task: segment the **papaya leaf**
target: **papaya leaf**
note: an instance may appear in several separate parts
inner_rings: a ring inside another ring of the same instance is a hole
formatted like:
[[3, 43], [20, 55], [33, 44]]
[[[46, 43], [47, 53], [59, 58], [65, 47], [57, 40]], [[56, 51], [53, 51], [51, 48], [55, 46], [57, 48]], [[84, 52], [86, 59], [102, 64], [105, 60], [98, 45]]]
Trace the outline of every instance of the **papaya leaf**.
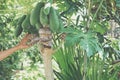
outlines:
[[92, 32], [90, 33], [85, 34], [85, 37], [84, 38], [80, 40], [80, 44], [81, 48], [83, 48], [86, 52], [88, 57], [89, 57], [96, 53], [96, 52], [100, 52], [101, 50], [100, 46], [97, 39], [93, 33]]
[[71, 46], [80, 45], [81, 48], [86, 51], [88, 57], [92, 56], [93, 55], [98, 52], [102, 51], [102, 49], [101, 48], [98, 40], [95, 33], [90, 31], [89, 31], [86, 33], [85, 33], [80, 30], [73, 28], [66, 28], [63, 32], [67, 33], [67, 35], [65, 39], [65, 45], [67, 46]]
[[120, 7], [120, 0], [116, 0], [116, 6], [119, 7]]
[[76, 27], [78, 24], [80, 19], [80, 15], [78, 15], [76, 21]]

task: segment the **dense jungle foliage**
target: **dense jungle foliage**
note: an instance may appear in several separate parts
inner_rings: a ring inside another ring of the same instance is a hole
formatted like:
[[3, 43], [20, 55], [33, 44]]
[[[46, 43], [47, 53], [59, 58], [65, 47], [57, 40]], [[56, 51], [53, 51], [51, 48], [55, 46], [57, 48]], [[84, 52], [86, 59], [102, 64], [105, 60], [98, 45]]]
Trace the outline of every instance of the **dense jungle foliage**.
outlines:
[[[55, 80], [120, 80], [120, 0], [0, 0], [0, 51], [3, 51], [13, 47], [19, 43], [19, 42], [23, 37], [26, 33], [25, 29], [18, 37], [14, 36], [16, 35], [16, 30], [19, 18], [20, 18], [24, 15], [28, 15], [35, 7], [39, 2], [50, 3], [54, 8], [58, 17], [62, 21], [61, 25], [62, 29], [57, 29], [56, 27], [52, 28], [51, 27], [53, 39], [52, 37], [53, 44], [53, 48], [57, 51], [53, 54], [52, 59], [52, 64], [54, 76]], [[16, 51], [16, 52], [0, 62], [0, 80], [45, 80], [45, 76], [44, 69], [43, 60], [40, 53], [38, 48], [38, 44], [36, 44], [31, 47], [27, 49], [21, 50]], [[48, 23], [46, 18], [44, 16], [45, 20], [43, 18], [43, 23], [55, 25], [57, 19], [51, 19]], [[30, 32], [36, 28], [34, 28], [30, 30], [27, 30], [28, 34]], [[54, 15], [50, 14], [50, 16]]]

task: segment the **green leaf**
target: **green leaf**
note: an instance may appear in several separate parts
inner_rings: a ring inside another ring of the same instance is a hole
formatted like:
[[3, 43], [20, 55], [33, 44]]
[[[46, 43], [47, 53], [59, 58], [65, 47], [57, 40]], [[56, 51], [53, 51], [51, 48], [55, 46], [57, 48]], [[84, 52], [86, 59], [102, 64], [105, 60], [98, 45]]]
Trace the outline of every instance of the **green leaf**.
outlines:
[[116, 6], [119, 7], [120, 7], [120, 0], [116, 0]]
[[86, 33], [82, 32], [82, 31], [72, 27], [70, 27], [63, 30], [64, 33], [67, 33], [67, 35], [65, 39], [65, 45], [68, 46], [74, 46], [79, 44], [82, 49], [86, 51], [88, 57], [89, 57], [96, 53], [101, 51], [101, 50], [100, 46], [96, 37], [96, 34], [94, 32], [90, 31], [89, 31]]
[[67, 28], [62, 31], [68, 34], [67, 35], [65, 39], [66, 40], [65, 45], [68, 46], [74, 46], [74, 45], [79, 43], [80, 39], [82, 39], [84, 37], [84, 33], [80, 30], [78, 30], [74, 28]]
[[104, 23], [94, 22], [93, 23], [92, 27], [91, 25], [92, 29], [96, 32], [100, 32], [98, 33], [104, 34], [105, 33], [107, 29], [105, 25], [104, 27]]
[[72, 27], [67, 26], [69, 27], [67, 28], [63, 28], [65, 29], [61, 30], [61, 32], [66, 33], [70, 33], [77, 34], [78, 32], [82, 32], [81, 31]]
[[66, 41], [65, 45], [68, 46], [73, 46], [78, 43], [79, 39], [79, 36], [77, 35], [70, 34], [66, 37]]
[[85, 38], [80, 41], [80, 45], [86, 52], [88, 57], [89, 55], [89, 58], [92, 54], [93, 55], [95, 50], [93, 44], [92, 45], [90, 41], [89, 40], [91, 39]]
[[76, 27], [78, 25], [80, 17], [80, 15], [78, 15], [76, 21]]

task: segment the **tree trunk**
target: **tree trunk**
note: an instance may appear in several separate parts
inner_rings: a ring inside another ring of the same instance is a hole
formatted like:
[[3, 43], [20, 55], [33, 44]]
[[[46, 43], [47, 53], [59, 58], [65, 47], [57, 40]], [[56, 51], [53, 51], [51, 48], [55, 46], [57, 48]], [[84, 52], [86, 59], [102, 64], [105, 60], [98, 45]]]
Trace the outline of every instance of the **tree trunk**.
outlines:
[[39, 31], [40, 40], [40, 44], [41, 48], [40, 46], [40, 51], [42, 55], [44, 64], [45, 74], [46, 80], [54, 80], [53, 74], [52, 63], [52, 55], [53, 51], [52, 46], [52, 35], [50, 29], [47, 27], [43, 27], [45, 28], [41, 28]]
[[53, 74], [52, 63], [52, 54], [50, 52], [53, 50], [51, 49], [46, 49], [48, 48], [44, 49], [43, 53], [42, 54], [43, 59], [44, 63], [45, 73], [46, 80], [54, 80]]

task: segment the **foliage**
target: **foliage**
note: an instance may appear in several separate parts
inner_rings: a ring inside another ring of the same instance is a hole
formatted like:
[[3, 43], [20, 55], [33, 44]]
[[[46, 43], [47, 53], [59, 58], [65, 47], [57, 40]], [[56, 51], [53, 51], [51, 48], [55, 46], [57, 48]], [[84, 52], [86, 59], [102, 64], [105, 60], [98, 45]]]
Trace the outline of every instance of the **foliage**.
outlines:
[[[6, 60], [0, 61], [0, 80], [8, 80], [12, 79], [12, 76], [16, 74], [14, 72], [25, 70], [23, 71], [30, 71], [32, 69], [37, 72], [38, 70], [38, 68], [34, 68], [37, 66], [35, 65], [41, 64], [41, 57], [39, 56], [39, 52], [35, 46], [33, 47], [31, 47], [28, 51], [22, 50], [24, 51], [19, 51], [5, 59]], [[0, 2], [0, 4], [3, 3], [5, 4], [0, 5], [1, 9], [0, 10], [0, 51], [8, 49], [15, 46], [16, 45], [17, 45], [20, 40], [25, 33], [24, 33], [18, 38], [16, 38], [14, 34], [15, 32], [15, 30], [18, 19], [22, 13], [17, 12], [18, 9], [14, 10], [15, 8], [15, 6], [19, 5], [18, 4], [18, 3], [14, 6], [13, 6], [16, 2], [12, 0], [14, 2], [10, 2], [12, 1], [10, 0], [8, 2], [5, 0], [1, 0], [6, 2]], [[27, 64], [27, 65], [28, 66], [22, 65], [26, 63], [25, 58], [27, 61], [31, 61], [31, 62]], [[43, 75], [40, 74], [42, 73], [37, 73], [39, 74], [35, 76], [39, 76], [37, 78]], [[11, 11], [11, 7], [13, 10], [14, 11]], [[28, 72], [25, 74], [29, 74]], [[19, 74], [19, 73], [20, 72], [16, 73]], [[24, 74], [20, 75], [23, 76], [23, 75]], [[15, 76], [14, 79], [16, 78]], [[29, 66], [29, 70], [28, 68]], [[29, 79], [28, 77], [27, 79]], [[4, 7], [6, 8], [3, 8]], [[39, 57], [36, 57], [37, 56]]]
[[[85, 0], [53, 0], [53, 4], [60, 14], [61, 15], [57, 15], [62, 19], [63, 23], [61, 26], [64, 27], [58, 31], [60, 33], [57, 33], [53, 34], [53, 40], [54, 44], [53, 45], [55, 49], [60, 48], [54, 53], [53, 58], [58, 66], [54, 65], [54, 73], [56, 77], [56, 80], [119, 80], [120, 72], [120, 62], [115, 63], [117, 62], [115, 61], [120, 60], [120, 43], [119, 38], [116, 38], [108, 35], [109, 30], [113, 27], [109, 24], [110, 20], [114, 20], [120, 27], [120, 1], [118, 0]], [[40, 78], [41, 76], [44, 80], [44, 75], [41, 69], [43, 67], [40, 67], [42, 63], [40, 55], [36, 45], [29, 49], [25, 50], [18, 51], [14, 54], [2, 61], [0, 61], [0, 80], [15, 80], [20, 79], [21, 76], [23, 80], [36, 80]], [[0, 3], [0, 50], [5, 50], [10, 48], [16, 45], [20, 40], [25, 33], [25, 32], [22, 33], [19, 38], [14, 36], [16, 25], [17, 23], [19, 18], [31, 12], [31, 10], [35, 8], [36, 4], [41, 1], [42, 1], [46, 2], [50, 0], [17, 0], [1, 0]], [[64, 40], [61, 39], [60, 39], [59, 35], [63, 35], [62, 34], [66, 35]], [[66, 44], [62, 44], [63, 40]], [[114, 32], [109, 33], [111, 34]]]
[[67, 33], [66, 40], [65, 38], [66, 42], [66, 44], [65, 42], [66, 46], [72, 46], [77, 45], [75, 46], [80, 45], [82, 49], [86, 51], [88, 57], [89, 56], [90, 57], [92, 55], [97, 52], [103, 51], [102, 50], [100, 47], [100, 45], [96, 37], [94, 32], [89, 31], [85, 33], [83, 31], [72, 28], [69, 28], [69, 27], [63, 30], [64, 33]]
[[[59, 65], [60, 71], [54, 71], [59, 80], [74, 80], [72, 79], [79, 80], [118, 80], [118, 76], [119, 70], [117, 67], [119, 66], [119, 62], [116, 67], [118, 69], [114, 70], [115, 68], [111, 68], [115, 65], [111, 63], [118, 59], [119, 61], [119, 51], [118, 47], [116, 50], [115, 45], [119, 46], [118, 42], [116, 45], [116, 43], [117, 39], [113, 40], [109, 38], [104, 37], [109, 29], [109, 23], [108, 25], [109, 20], [115, 20], [119, 25], [119, 20], [116, 18], [115, 17], [120, 15], [118, 15], [119, 11], [119, 8], [114, 8], [115, 6], [114, 1], [110, 3], [102, 0], [101, 2], [96, 0], [93, 0], [93, 1], [90, 6], [89, 4], [90, 4], [89, 0], [88, 2], [84, 2], [82, 3], [87, 4], [83, 6], [90, 12], [86, 13], [86, 15], [84, 11], [82, 15], [83, 20], [79, 20], [79, 14], [76, 20], [77, 27], [75, 24], [72, 19], [72, 18], [63, 17], [67, 19], [68, 23], [66, 21], [67, 28], [66, 28], [61, 32], [66, 33], [65, 44], [65, 46], [58, 51], [55, 55], [55, 59]], [[112, 42], [114, 42], [115, 40], [114, 48]], [[75, 12], [75, 11], [71, 11], [71, 13], [76, 13]], [[65, 13], [63, 12], [67, 13], [67, 11], [62, 12]], [[76, 61], [76, 57], [77, 55], [77, 59]], [[83, 7], [80, 7], [81, 8], [83, 9]], [[72, 16], [74, 14], [70, 15]], [[66, 48], [67, 46], [68, 48], [68, 49]], [[57, 46], [59, 45], [58, 43]], [[86, 55], [87, 52], [87, 57]], [[71, 58], [72, 56], [72, 60]], [[78, 63], [77, 61], [78, 59]]]

